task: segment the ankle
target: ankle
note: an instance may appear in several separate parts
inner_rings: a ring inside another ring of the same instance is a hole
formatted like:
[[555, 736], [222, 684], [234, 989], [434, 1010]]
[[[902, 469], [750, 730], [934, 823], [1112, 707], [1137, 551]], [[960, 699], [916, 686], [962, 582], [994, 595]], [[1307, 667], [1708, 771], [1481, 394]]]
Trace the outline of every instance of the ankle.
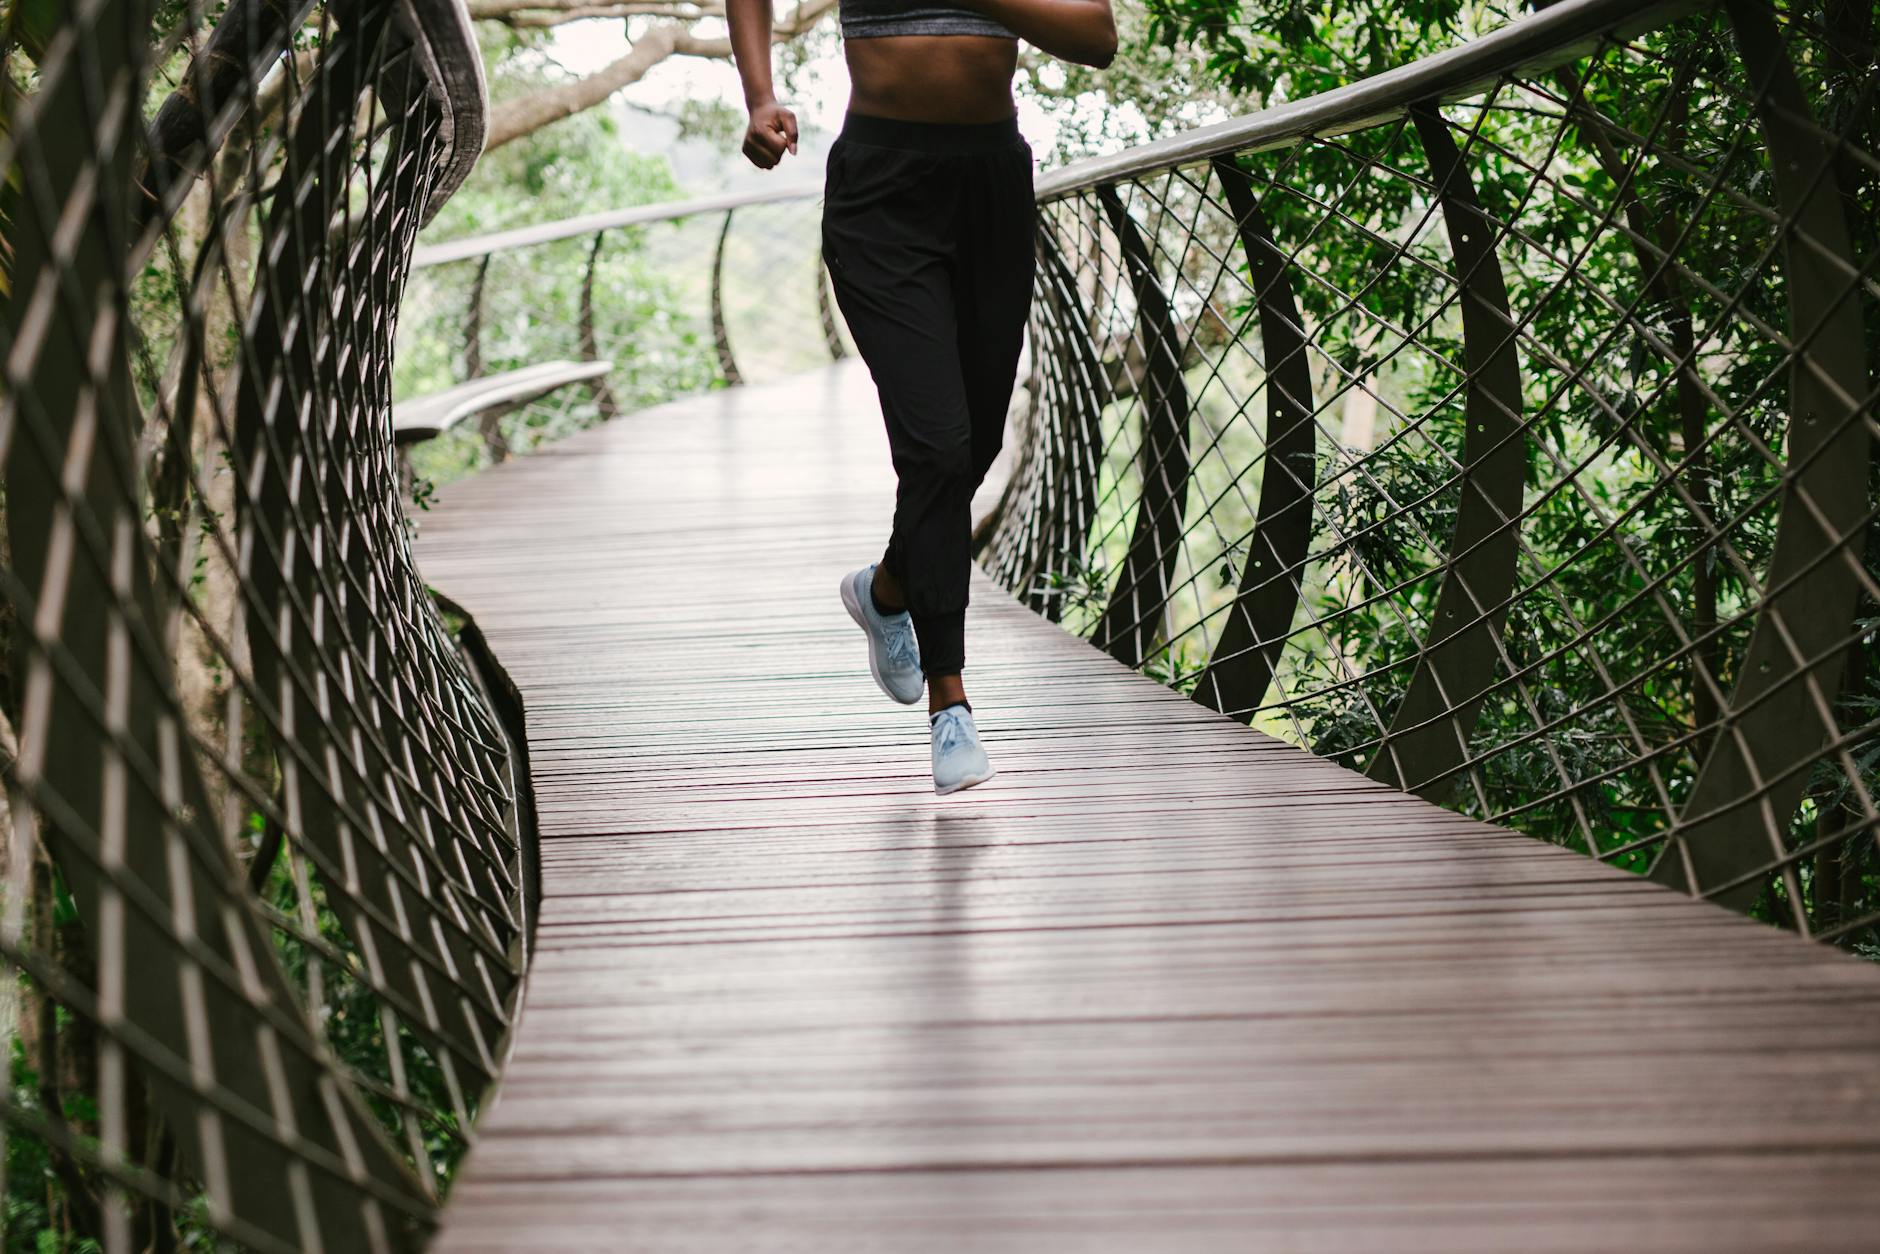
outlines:
[[905, 612], [906, 608], [895, 590], [884, 590], [881, 573], [877, 567], [877, 574], [870, 580], [869, 593], [871, 604], [876, 613], [883, 616], [892, 616]]
[[872, 585], [869, 592], [870, 603], [876, 614], [885, 617], [891, 617], [905, 612], [905, 606], [887, 603]]
[[934, 715], [951, 706], [962, 706], [970, 713], [971, 707], [959, 675], [955, 674], [928, 675], [929, 714]]
[[940, 714], [949, 709], [958, 708], [965, 710], [969, 714], [973, 711], [969, 702], [963, 699], [949, 702], [930, 708], [929, 713], [930, 724], [936, 720]]

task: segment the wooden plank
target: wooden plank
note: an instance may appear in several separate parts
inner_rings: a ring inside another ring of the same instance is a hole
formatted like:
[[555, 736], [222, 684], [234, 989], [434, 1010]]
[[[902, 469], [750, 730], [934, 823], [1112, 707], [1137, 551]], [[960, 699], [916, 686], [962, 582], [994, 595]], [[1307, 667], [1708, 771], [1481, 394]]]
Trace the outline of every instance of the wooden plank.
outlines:
[[718, 1176], [617, 1182], [603, 1193], [586, 1181], [488, 1185], [460, 1197], [444, 1242], [454, 1251], [487, 1252], [517, 1249], [513, 1233], [526, 1226], [549, 1235], [542, 1248], [696, 1251], [783, 1249], [838, 1254], [891, 1250], [920, 1254], [1028, 1254], [1058, 1250], [1194, 1251], [1450, 1254], [1462, 1248], [1530, 1253], [1643, 1249], [1704, 1254], [1730, 1248], [1772, 1251], [1871, 1250], [1871, 1231], [1850, 1215], [1847, 1200], [1869, 1190], [1879, 1159], [1851, 1154], [1777, 1161], [1760, 1156], [1693, 1158], [1676, 1165], [1645, 1157], [1457, 1163], [1453, 1160], [1013, 1173], [998, 1171], [795, 1177]]
[[1141, 678], [977, 580], [969, 623], [969, 684], [1000, 777], [950, 799], [931, 795], [924, 718], [879, 696], [834, 589], [840, 576], [880, 551], [893, 485], [867, 373], [847, 362], [776, 386], [725, 391], [624, 418], [449, 489], [420, 525], [426, 575], [474, 614], [524, 694], [542, 831], [539, 946], [513, 1056], [446, 1213], [439, 1250], [1585, 1250], [1870, 1250], [1880, 1203], [1880, 970], [1538, 842], [1465, 820], [1260, 735]]

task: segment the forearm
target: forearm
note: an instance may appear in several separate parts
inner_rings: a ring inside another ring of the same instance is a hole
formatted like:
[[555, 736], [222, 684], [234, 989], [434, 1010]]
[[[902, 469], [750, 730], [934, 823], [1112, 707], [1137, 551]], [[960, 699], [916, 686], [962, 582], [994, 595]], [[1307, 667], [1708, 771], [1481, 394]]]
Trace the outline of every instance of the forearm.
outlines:
[[725, 8], [733, 57], [742, 83], [747, 109], [775, 102], [771, 56], [773, 17], [772, 0], [727, 0]]
[[970, 7], [999, 21], [1017, 36], [1045, 52], [1062, 59], [1099, 68], [1107, 66], [1114, 57], [1118, 40], [1110, 0], [964, 0]]
[[772, 77], [771, 50], [773, 39], [772, 0], [726, 0], [726, 12], [732, 54], [739, 72], [750, 117], [742, 148], [744, 155], [760, 169], [774, 169], [785, 156], [797, 153], [798, 127], [793, 113], [776, 102]]

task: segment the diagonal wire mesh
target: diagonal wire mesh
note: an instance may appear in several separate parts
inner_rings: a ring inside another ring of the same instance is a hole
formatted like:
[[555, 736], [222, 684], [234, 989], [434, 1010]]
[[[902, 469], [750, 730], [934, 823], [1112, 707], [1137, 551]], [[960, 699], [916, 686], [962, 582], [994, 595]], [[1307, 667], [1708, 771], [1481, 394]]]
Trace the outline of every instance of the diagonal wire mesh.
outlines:
[[1031, 402], [1006, 494], [982, 528], [984, 566], [1038, 610], [1197, 700], [1401, 787], [1841, 944], [1871, 943], [1880, 913], [1875, 770], [1880, 754], [1872, 447], [1879, 324], [1875, 16], [1867, 5], [1646, 5], [1567, 0], [1478, 43], [1326, 96], [1057, 172], [1039, 184], [1041, 269], [1032, 329]]
[[454, 0], [236, 0], [208, 27], [202, 6], [85, 0], [7, 49], [0, 154], [4, 281], [0, 458], [5, 510], [0, 569], [0, 735], [5, 736], [5, 884], [0, 903], [0, 1034], [10, 1074], [1, 1100], [14, 1231], [119, 1250], [236, 1244], [259, 1250], [393, 1250], [419, 1247], [500, 1063], [525, 961], [529, 872], [506, 726], [414, 569], [390, 436], [392, 339], [417, 231], [466, 174], [481, 148], [485, 97], [464, 9]]

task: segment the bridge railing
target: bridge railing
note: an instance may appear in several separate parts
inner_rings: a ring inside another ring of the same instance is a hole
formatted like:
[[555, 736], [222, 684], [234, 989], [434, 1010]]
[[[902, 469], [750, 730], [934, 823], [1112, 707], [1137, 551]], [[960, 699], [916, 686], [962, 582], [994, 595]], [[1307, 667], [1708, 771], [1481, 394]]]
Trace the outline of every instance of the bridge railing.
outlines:
[[1040, 275], [1033, 315], [1031, 405], [1004, 499], [981, 527], [983, 564], [1040, 612], [1204, 703], [1388, 782], [1833, 941], [1871, 939], [1880, 904], [1874, 797], [1879, 746], [1873, 459], [1880, 184], [1872, 6], [1566, 0], [1488, 37], [1348, 88], [1054, 172], [1040, 180]]
[[9, 1224], [68, 1249], [221, 1249], [363, 1251], [417, 1249], [502, 1058], [524, 968], [531, 878], [514, 759], [485, 674], [471, 667], [413, 564], [390, 442], [392, 337], [416, 235], [481, 152], [486, 106], [480, 64], [460, 0], [232, 0], [211, 30], [196, 25], [211, 6], [113, 2], [11, 7], [0, 139], [3, 538], [0, 542], [0, 738], [4, 739], [5, 881], [0, 893], [0, 1027]]
[[779, 378], [852, 352], [820, 255], [820, 185], [797, 181], [687, 200], [643, 205], [423, 246], [417, 250], [400, 333], [398, 393], [402, 399], [554, 359], [612, 363], [606, 375], [481, 423], [482, 451], [467, 440], [418, 455], [421, 466], [449, 474], [471, 459], [498, 460], [594, 423], [708, 388]]

